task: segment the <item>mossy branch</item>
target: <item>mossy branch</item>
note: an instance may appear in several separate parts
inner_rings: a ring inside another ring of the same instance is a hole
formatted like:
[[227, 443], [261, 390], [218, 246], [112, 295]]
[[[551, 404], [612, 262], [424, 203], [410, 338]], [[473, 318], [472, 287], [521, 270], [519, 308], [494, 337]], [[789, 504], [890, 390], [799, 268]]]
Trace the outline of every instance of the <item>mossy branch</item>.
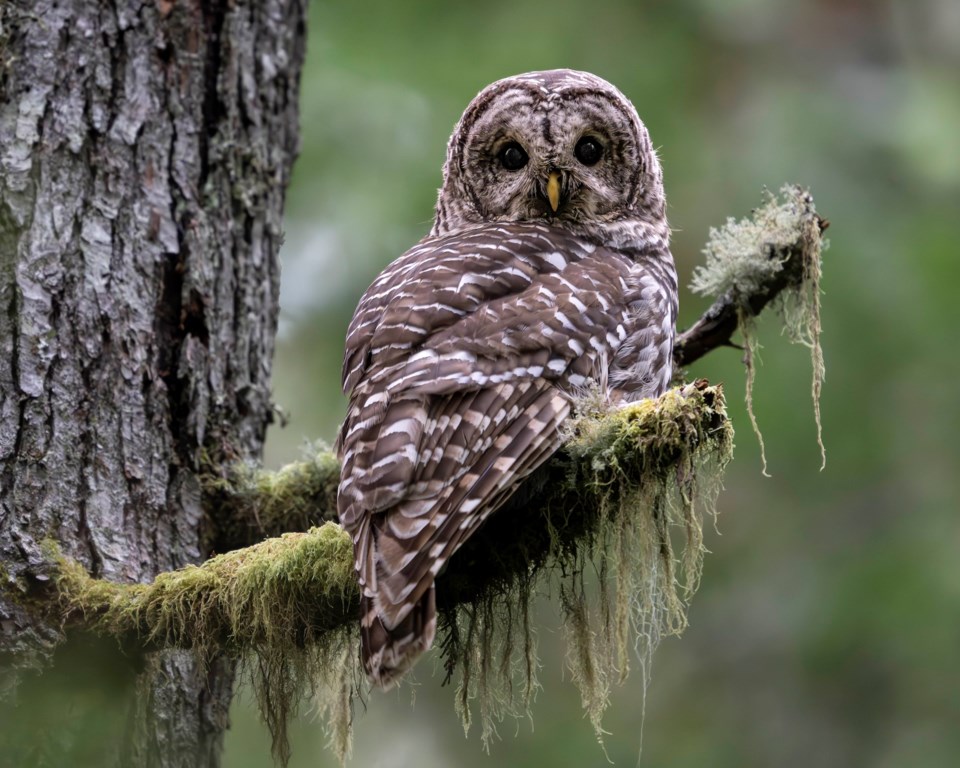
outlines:
[[310, 457], [289, 464], [274, 472], [243, 463], [208, 466], [201, 476], [205, 505], [218, 527], [213, 549], [223, 552], [257, 543], [267, 537], [275, 537], [289, 531], [299, 532], [337, 520], [337, 489], [339, 484], [340, 466], [336, 456], [322, 443], [318, 442], [306, 450]]
[[742, 333], [746, 376], [745, 400], [751, 425], [760, 445], [764, 475], [767, 467], [764, 443], [753, 408], [753, 389], [755, 381], [758, 344], [754, 330], [755, 319], [767, 305], [773, 305], [782, 317], [785, 333], [791, 340], [809, 348], [812, 368], [811, 393], [822, 470], [826, 463], [826, 452], [822, 437], [820, 398], [825, 369], [821, 343], [820, 297], [821, 255], [827, 244], [821, 236], [829, 223], [817, 213], [810, 191], [795, 185], [785, 185], [777, 196], [767, 191], [765, 202], [751, 216], [739, 221], [730, 218], [722, 228], [712, 229], [705, 249], [706, 263], [695, 270], [690, 289], [697, 293], [718, 298], [692, 327], [678, 336], [674, 354], [678, 369], [693, 362], [718, 346], [735, 346], [729, 341], [736, 330]]
[[781, 192], [785, 199], [783, 203], [770, 195], [762, 207], [754, 211], [752, 216], [739, 222], [730, 219], [721, 230], [711, 230], [710, 241], [704, 250], [709, 262], [697, 271], [692, 289], [697, 293], [717, 296], [714, 302], [691, 327], [678, 335], [674, 350], [675, 364], [679, 367], [689, 366], [718, 347], [732, 346], [731, 339], [740, 326], [742, 313], [754, 318], [785, 291], [798, 288], [811, 271], [811, 261], [815, 260], [818, 275], [822, 233], [830, 225], [827, 220], [818, 215], [810, 192], [795, 186], [785, 186]]
[[[544, 572], [559, 573], [559, 595], [569, 642], [568, 662], [597, 735], [612, 681], [628, 674], [630, 647], [639, 647], [644, 668], [659, 639], [686, 627], [685, 604], [698, 585], [702, 555], [702, 516], [712, 511], [721, 472], [732, 453], [732, 434], [721, 389], [700, 381], [674, 388], [660, 398], [613, 410], [586, 397], [570, 424], [565, 448], [525, 481], [509, 500], [456, 554], [438, 580], [439, 642], [449, 676], [459, 671], [458, 709], [469, 726], [472, 700], [479, 699], [484, 742], [495, 733], [495, 722], [519, 705], [527, 707], [536, 688], [536, 648], [528, 612], [532, 590]], [[320, 708], [329, 710], [334, 746], [342, 756], [348, 750], [353, 696], [361, 688], [355, 644], [358, 599], [350, 537], [334, 522], [339, 463], [328, 450], [318, 450], [308, 459], [271, 472], [240, 465], [207, 469], [202, 478], [207, 509], [218, 527], [213, 547], [223, 553], [202, 564], [159, 575], [150, 585], [102, 582], [49, 545], [61, 623], [117, 639], [129, 648], [189, 648], [208, 661], [221, 652], [245, 658], [279, 759], [289, 757], [285, 725], [307, 692], [319, 693]], [[785, 187], [783, 203], [771, 198], [751, 218], [711, 233], [706, 266], [695, 275], [693, 289], [720, 296], [696, 324], [678, 337], [676, 359], [679, 368], [726, 344], [738, 326], [747, 338], [748, 397], [752, 387], [751, 319], [772, 301], [780, 305], [791, 337], [812, 349], [815, 405], [824, 370], [819, 344], [820, 234], [825, 227], [806, 191]], [[673, 530], [681, 530], [682, 551], [675, 557]], [[514, 688], [517, 674], [526, 682]]]
[[[151, 584], [121, 584], [93, 578], [83, 566], [59, 554], [52, 543], [50, 553], [57, 566], [55, 581], [66, 623], [148, 647], [196, 648], [208, 653], [274, 645], [299, 646], [355, 620], [358, 597], [350, 538], [337, 523], [328, 522], [300, 533], [286, 533], [251, 546], [218, 555], [199, 565], [160, 574]], [[702, 381], [670, 391], [660, 398], [605, 413], [587, 412], [574, 421], [566, 449], [552, 459], [453, 559], [441, 579], [439, 605], [447, 609], [472, 600], [544, 564], [550, 554], [577, 547], [579, 538], [589, 533], [601, 514], [597, 494], [608, 488], [613, 470], [630, 478], [632, 483], [662, 481], [688, 457], [708, 451], [729, 452], [732, 437], [721, 390]], [[214, 481], [218, 499], [242, 500], [250, 515], [258, 518], [277, 503], [276, 492], [306, 515], [311, 507], [318, 518], [330, 514], [329, 508], [315, 506], [318, 490], [339, 475], [336, 459], [328, 452], [321, 452], [314, 460], [295, 463], [276, 472], [240, 472], [234, 488], [223, 477]], [[508, 525], [512, 535], [503, 538], [495, 520]]]
[[[484, 740], [495, 733], [493, 723], [513, 707], [513, 655], [519, 642], [526, 704], [535, 689], [535, 651], [525, 609], [538, 576], [556, 563], [571, 582], [562, 590], [572, 636], [573, 657], [590, 663], [570, 662], [584, 695], [584, 705], [598, 730], [611, 676], [625, 676], [629, 637], [646, 637], [650, 651], [662, 635], [678, 631], [685, 625], [685, 599], [696, 587], [702, 550], [702, 514], [716, 496], [712, 482], [732, 455], [732, 429], [726, 416], [721, 389], [701, 381], [671, 390], [660, 398], [610, 411], [588, 400], [570, 426], [567, 445], [456, 554], [438, 581], [442, 647], [449, 672], [460, 671], [460, 706], [466, 723], [470, 721], [470, 700], [480, 697]], [[358, 689], [355, 637], [357, 591], [350, 538], [336, 523], [328, 522], [302, 533], [289, 533], [215, 557], [203, 564], [159, 575], [151, 584], [120, 585], [91, 577], [83, 566], [60, 555], [51, 543], [49, 554], [56, 567], [55, 583], [65, 625], [116, 638], [129, 648], [191, 648], [205, 660], [221, 652], [245, 656], [251, 665], [261, 709], [274, 734], [278, 758], [287, 758], [285, 723], [307, 690], [324, 681], [339, 752], [347, 750], [352, 692]], [[265, 519], [260, 502], [275, 503], [269, 488], [306, 509], [336, 474], [335, 462], [324, 454], [275, 473], [241, 471], [238, 488], [219, 477], [215, 484], [220, 499], [243, 498], [251, 516]], [[610, 541], [619, 542], [611, 596], [602, 586], [603, 615], [593, 618], [581, 584], [587, 560], [601, 554]], [[687, 533], [682, 572], [676, 575], [670, 529], [677, 524]], [[492, 665], [494, 647], [504, 657]]]
[[299, 533], [289, 533], [212, 558], [201, 565], [159, 574], [150, 584], [120, 584], [91, 577], [83, 566], [51, 550], [59, 566], [56, 584], [66, 622], [144, 648], [171, 647], [197, 649], [205, 655], [276, 645], [302, 645], [355, 619], [358, 597], [353, 568], [353, 550], [349, 536], [334, 522]]

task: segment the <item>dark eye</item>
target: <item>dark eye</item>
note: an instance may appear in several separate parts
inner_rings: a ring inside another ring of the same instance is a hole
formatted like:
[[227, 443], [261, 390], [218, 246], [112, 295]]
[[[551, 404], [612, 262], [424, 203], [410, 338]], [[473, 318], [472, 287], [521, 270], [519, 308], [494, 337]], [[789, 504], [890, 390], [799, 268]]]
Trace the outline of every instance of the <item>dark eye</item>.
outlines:
[[603, 152], [603, 148], [597, 139], [589, 136], [585, 136], [579, 140], [575, 148], [574, 154], [578, 161], [587, 166], [595, 165], [601, 159]]
[[510, 142], [502, 148], [498, 156], [501, 163], [506, 170], [511, 171], [516, 171], [524, 167], [528, 161], [528, 155], [518, 143], [514, 142]]

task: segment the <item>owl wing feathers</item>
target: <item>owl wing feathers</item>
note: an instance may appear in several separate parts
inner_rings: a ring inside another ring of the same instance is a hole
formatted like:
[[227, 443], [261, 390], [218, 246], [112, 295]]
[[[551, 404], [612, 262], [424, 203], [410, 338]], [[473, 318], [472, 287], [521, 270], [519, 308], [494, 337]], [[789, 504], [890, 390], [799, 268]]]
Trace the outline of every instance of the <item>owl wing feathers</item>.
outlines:
[[[392, 263], [370, 287], [361, 300], [348, 329], [342, 379], [344, 393], [348, 395], [359, 382], [368, 367], [384, 367], [404, 358], [409, 351], [430, 334], [454, 323], [460, 317], [475, 310], [485, 302], [521, 290], [529, 285], [535, 273], [511, 267], [514, 251], [489, 247], [493, 233], [480, 231], [476, 231], [426, 239]], [[516, 252], [531, 248], [530, 238], [521, 238]]]
[[469, 470], [438, 499], [404, 501], [399, 515], [389, 515], [390, 522], [400, 517], [410, 520], [407, 504], [420, 506], [416, 519], [429, 518], [429, 523], [424, 530], [405, 540], [400, 537], [402, 533], [389, 524], [379, 540], [393, 539], [402, 555], [393, 563], [381, 557], [379, 576], [380, 608], [387, 624], [402, 619], [411, 605], [420, 599], [441, 568], [465, 540], [509, 495], [515, 486], [558, 449], [561, 441], [559, 427], [570, 411], [570, 401], [544, 381], [519, 384], [514, 388], [523, 392], [515, 402], [526, 418], [502, 419], [472, 455]]
[[[403, 498], [386, 515], [366, 516], [367, 540], [357, 551], [367, 552], [376, 547], [376, 558], [361, 562], [361, 582], [365, 582], [361, 624], [363, 662], [372, 680], [385, 687], [402, 675], [431, 643], [435, 632], [435, 577], [460, 545], [508, 498], [518, 483], [547, 459], [560, 446], [560, 425], [570, 412], [570, 401], [545, 380], [498, 386], [495, 399], [501, 403], [484, 437], [466, 450], [455, 480], [446, 478], [435, 496]], [[442, 400], [459, 400], [456, 395]]]
[[535, 224], [490, 224], [453, 236], [429, 238], [396, 261], [367, 289], [349, 328], [343, 373], [343, 388], [350, 398], [349, 411], [337, 441], [344, 467], [338, 503], [341, 522], [354, 539], [358, 573], [364, 597], [364, 661], [373, 679], [392, 680], [433, 640], [433, 578], [461, 544], [510, 494], [516, 486], [560, 447], [560, 425], [569, 414], [574, 390], [596, 375], [630, 333], [631, 275], [637, 266], [623, 254], [594, 246], [567, 233]]
[[373, 283], [362, 298], [348, 329], [342, 378], [343, 392], [349, 396], [370, 370], [381, 378], [392, 375], [392, 365], [403, 361], [429, 337], [451, 328], [484, 307], [489, 311], [492, 303], [524, 292], [535, 280], [560, 271], [594, 253], [595, 247], [567, 233], [536, 224], [491, 224], [453, 235], [428, 238], [399, 258]]

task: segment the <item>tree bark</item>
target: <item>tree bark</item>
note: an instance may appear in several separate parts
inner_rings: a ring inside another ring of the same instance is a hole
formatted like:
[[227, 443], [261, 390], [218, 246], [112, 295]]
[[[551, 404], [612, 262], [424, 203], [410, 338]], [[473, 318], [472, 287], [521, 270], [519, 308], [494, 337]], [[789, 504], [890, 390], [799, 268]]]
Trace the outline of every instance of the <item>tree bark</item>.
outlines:
[[[305, 0], [154, 0], [8, 0], [0, 5], [0, 582], [0, 716], [4, 722], [31, 693], [21, 682], [28, 669], [49, 666], [61, 629], [35, 609], [30, 597], [49, 577], [41, 544], [50, 538], [97, 577], [120, 582], [150, 581], [157, 573], [206, 559], [219, 524], [203, 512], [197, 473], [202, 457], [258, 459], [271, 413], [269, 381], [277, 314], [282, 205], [298, 141], [297, 98], [305, 35]], [[217, 766], [235, 670], [224, 658], [201, 672], [189, 655], [167, 651], [149, 660], [140, 677], [126, 736], [108, 748], [111, 764]], [[71, 764], [69, 739], [59, 734], [64, 754], [51, 757], [50, 764]]]

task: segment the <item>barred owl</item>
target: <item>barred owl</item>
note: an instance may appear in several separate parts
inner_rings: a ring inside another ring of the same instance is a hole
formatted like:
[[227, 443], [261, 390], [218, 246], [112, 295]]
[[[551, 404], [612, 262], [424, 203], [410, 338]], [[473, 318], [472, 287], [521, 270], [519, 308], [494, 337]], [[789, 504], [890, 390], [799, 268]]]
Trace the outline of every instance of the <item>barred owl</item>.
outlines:
[[435, 579], [458, 548], [562, 442], [561, 426], [585, 388], [598, 386], [614, 404], [660, 395], [671, 379], [678, 285], [669, 243], [661, 168], [647, 131], [630, 102], [608, 82], [585, 72], [557, 70], [522, 74], [488, 85], [468, 106], [450, 138], [433, 228], [429, 235], [387, 267], [363, 295], [348, 330], [341, 383], [350, 405], [336, 444], [342, 467], [338, 498], [339, 518], [353, 541], [361, 594], [361, 656], [369, 679], [388, 688], [431, 646], [435, 632]]

